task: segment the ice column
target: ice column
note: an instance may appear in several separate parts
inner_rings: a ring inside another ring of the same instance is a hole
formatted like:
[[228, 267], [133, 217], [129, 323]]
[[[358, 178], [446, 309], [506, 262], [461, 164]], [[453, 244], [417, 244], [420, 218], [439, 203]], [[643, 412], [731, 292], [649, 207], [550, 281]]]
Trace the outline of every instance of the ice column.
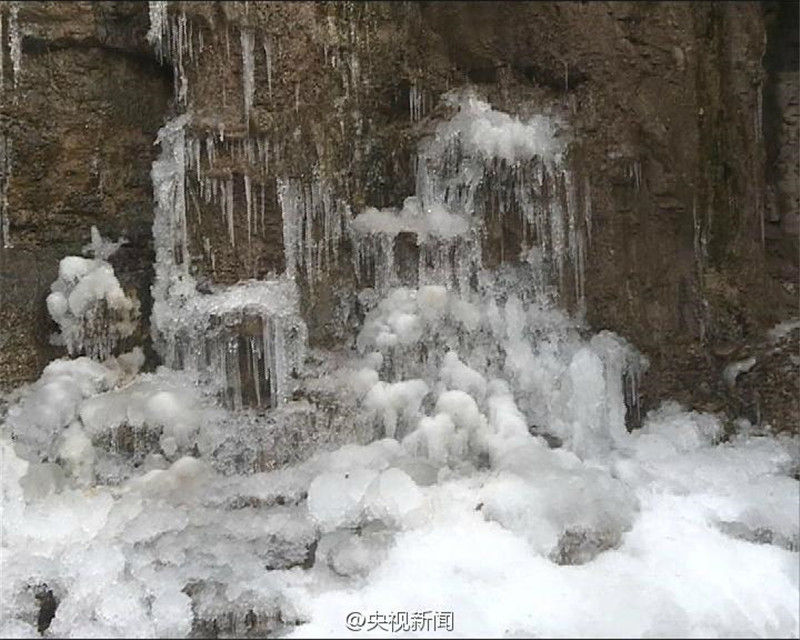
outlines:
[[[152, 327], [154, 344], [167, 366], [194, 371], [200, 380], [218, 390], [223, 401], [233, 408], [278, 406], [290, 397], [295, 380], [302, 369], [306, 340], [306, 328], [299, 314], [299, 297], [294, 281], [287, 277], [264, 281], [249, 281], [226, 287], [215, 287], [212, 293], [199, 293], [189, 270], [190, 259], [186, 226], [186, 171], [195, 169], [202, 153], [197, 141], [186, 137], [185, 129], [191, 120], [187, 114], [167, 123], [157, 135], [162, 152], [153, 165], [152, 174], [156, 206], [153, 229], [156, 252], [156, 279], [153, 289], [153, 306]], [[233, 217], [232, 178], [211, 179], [211, 191], [218, 191], [227, 221]], [[243, 142], [239, 153], [256, 157]], [[213, 161], [215, 147], [206, 141], [209, 158]], [[253, 215], [252, 193], [247, 199], [249, 213]]]

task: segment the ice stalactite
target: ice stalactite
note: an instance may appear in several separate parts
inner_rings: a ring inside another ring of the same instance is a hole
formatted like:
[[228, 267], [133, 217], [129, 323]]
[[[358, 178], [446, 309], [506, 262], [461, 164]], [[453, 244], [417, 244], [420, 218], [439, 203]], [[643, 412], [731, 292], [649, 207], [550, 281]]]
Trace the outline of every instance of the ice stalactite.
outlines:
[[265, 55], [267, 78], [268, 98], [272, 100], [272, 45], [270, 37], [265, 37], [263, 44], [263, 47]]
[[419, 122], [425, 116], [427, 109], [427, 103], [425, 91], [419, 87], [415, 80], [411, 85], [409, 91], [409, 103], [410, 119], [412, 123]]
[[[416, 196], [408, 200], [421, 214], [412, 214], [406, 206], [401, 212], [366, 210], [352, 224], [357, 274], [370, 273], [362, 282], [372, 281], [383, 292], [388, 286], [442, 283], [457, 286], [462, 292], [475, 283], [486, 261], [482, 254], [488, 246], [499, 253], [500, 262], [522, 260], [533, 268], [532, 277], [541, 284], [540, 289], [566, 298], [568, 290], [580, 309], [585, 295], [585, 258], [591, 231], [591, 204], [588, 177], [580, 181], [563, 161], [566, 147], [555, 122], [542, 114], [523, 121], [495, 110], [471, 94], [453, 93], [445, 98], [457, 112], [450, 120], [440, 123], [433, 136], [421, 142], [416, 159]], [[391, 262], [397, 258], [395, 240], [405, 231], [416, 234], [420, 279], [401, 277]], [[465, 228], [434, 248], [418, 226], [427, 216], [443, 220], [440, 211], [462, 220]], [[414, 83], [409, 94], [412, 121], [424, 116], [424, 95]], [[512, 218], [519, 231], [514, 255], [504, 243], [504, 220]], [[447, 261], [459, 277], [441, 278], [441, 268]], [[441, 260], [449, 251], [450, 259]], [[375, 234], [385, 235], [380, 241]]]
[[250, 118], [250, 114], [252, 107], [255, 87], [254, 80], [254, 49], [255, 35], [252, 29], [243, 27], [240, 33], [242, 56], [242, 72], [244, 107], [244, 117], [246, 126], [249, 128]]
[[[541, 114], [524, 121], [495, 110], [470, 94], [453, 93], [445, 97], [457, 111], [451, 119], [438, 125], [435, 135], [421, 144], [417, 164], [417, 195], [425, 203], [441, 202], [451, 210], [474, 218], [476, 226], [485, 234], [492, 219], [501, 220], [513, 216], [521, 232], [521, 255], [536, 247], [543, 258], [542, 266], [561, 294], [569, 287], [580, 307], [584, 298], [584, 266], [587, 243], [591, 230], [591, 207], [588, 179], [583, 181], [583, 189], [578, 189], [578, 180], [564, 162], [566, 146], [555, 121]], [[506, 259], [501, 236], [500, 257]], [[573, 269], [568, 279], [567, 265]]]
[[[191, 119], [186, 114], [166, 124], [159, 133], [162, 154], [154, 163], [152, 173], [156, 203], [154, 238], [156, 249], [156, 276], [152, 322], [154, 344], [167, 366], [193, 371], [219, 391], [230, 407], [281, 405], [291, 393], [291, 380], [301, 369], [306, 340], [305, 326], [299, 315], [299, 302], [295, 283], [289, 278], [250, 282], [215, 289], [211, 294], [200, 294], [190, 273], [186, 229], [186, 172], [194, 170], [203, 154], [198, 140], [186, 136], [185, 129]], [[217, 194], [228, 229], [230, 243], [234, 244], [233, 225], [233, 177], [207, 178], [207, 190]], [[254, 142], [227, 138], [227, 142], [242, 157], [255, 156]], [[206, 141], [207, 157], [213, 162], [217, 153], [216, 145]], [[253, 195], [250, 186], [246, 200], [252, 218]]]
[[[418, 197], [408, 197], [400, 210], [387, 210], [367, 209], [354, 219], [350, 227], [350, 234], [354, 249], [354, 269], [358, 284], [372, 288], [376, 293], [384, 294], [392, 287], [401, 285], [420, 286], [430, 284], [438, 284], [466, 292], [480, 267], [480, 250], [477, 237], [466, 218], [460, 215], [450, 213], [442, 206], [437, 204], [424, 209]], [[399, 256], [397, 244], [402, 234], [411, 239], [410, 256]]]
[[12, 140], [7, 135], [3, 134], [0, 138], [0, 242], [3, 248], [7, 248], [11, 247], [10, 230], [10, 211], [7, 192], [9, 183], [11, 178], [12, 162]]
[[168, 42], [168, 4], [167, 0], [152, 0], [148, 2], [149, 10], [149, 29], [146, 36], [149, 43], [155, 48], [160, 60], [163, 60], [167, 53], [165, 49], [165, 42]]
[[167, 60], [172, 63], [175, 95], [179, 103], [184, 106], [188, 105], [189, 95], [189, 88], [188, 67], [195, 62], [196, 56], [202, 48], [202, 29], [195, 34], [192, 24], [183, 10], [177, 13], [170, 14], [168, 1], [159, 0], [154, 2], [149, 2], [150, 25], [147, 35], [147, 40], [154, 48], [161, 61]]
[[321, 279], [338, 266], [341, 240], [350, 214], [349, 207], [335, 197], [332, 188], [316, 171], [315, 177], [309, 180], [279, 178], [278, 183], [278, 196], [283, 218], [283, 231], [286, 272], [290, 277], [303, 276], [311, 292]]
[[[267, 207], [266, 183], [275, 180], [269, 174], [270, 141], [264, 136], [251, 136], [241, 137], [208, 135], [201, 137], [193, 133], [186, 145], [185, 168], [199, 192], [199, 198], [205, 202], [218, 205], [230, 246], [235, 247], [237, 243], [235, 228], [237, 219], [244, 218], [246, 223], [246, 238], [249, 247], [254, 235], [259, 234], [263, 237], [266, 233], [265, 215]], [[240, 211], [236, 209], [234, 198], [235, 184], [241, 184], [244, 191], [244, 208]]]
[[0, 11], [0, 91], [4, 91], [5, 75], [5, 24], [4, 13]]
[[[245, 192], [246, 208], [247, 233], [248, 245], [250, 247], [253, 228], [253, 195], [251, 181], [249, 175], [245, 174], [244, 177]], [[257, 217], [255, 221], [257, 224]]]
[[11, 2], [9, 8], [9, 19], [8, 30], [10, 59], [12, 63], [13, 79], [14, 90], [18, 87], [20, 79], [20, 75], [22, 67], [22, 35], [19, 22], [19, 2]]
[[305, 325], [297, 313], [299, 302], [296, 288], [290, 280], [282, 279], [267, 281], [250, 281], [231, 286], [214, 293], [191, 297], [181, 308], [182, 320], [171, 342], [171, 351], [165, 355], [165, 363], [169, 366], [197, 373], [203, 380], [219, 390], [227, 406], [237, 409], [244, 407], [273, 407], [282, 405], [291, 395], [292, 381], [302, 370], [306, 339]]

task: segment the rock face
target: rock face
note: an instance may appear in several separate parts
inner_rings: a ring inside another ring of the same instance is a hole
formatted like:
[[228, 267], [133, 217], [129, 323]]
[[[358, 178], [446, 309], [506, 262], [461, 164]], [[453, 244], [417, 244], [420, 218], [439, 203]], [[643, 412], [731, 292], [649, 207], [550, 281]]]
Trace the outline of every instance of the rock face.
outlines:
[[130, 241], [113, 259], [123, 286], [134, 287], [148, 299], [151, 262], [152, 188], [149, 177], [150, 165], [157, 152], [152, 143], [170, 104], [171, 82], [170, 71], [159, 66], [145, 40], [148, 23], [146, 7], [135, 3], [2, 3], [2, 99], [0, 115], [0, 134], [6, 154], [1, 181], [4, 247], [0, 249], [2, 346], [0, 350], [0, 377], [6, 387], [34, 378], [55, 352], [47, 343], [53, 329], [43, 303], [56, 276], [59, 258], [78, 253], [89, 240], [89, 228], [95, 224], [108, 237], [125, 236]]
[[[343, 300], [354, 291], [353, 248], [341, 228], [347, 212], [399, 204], [414, 192], [415, 146], [446, 110], [439, 98], [449, 90], [469, 83], [497, 109], [525, 116], [545, 108], [569, 124], [572, 142], [569, 161], [581, 179], [580, 196], [591, 205], [591, 240], [586, 251], [584, 298], [589, 325], [622, 333], [652, 359], [643, 387], [645, 409], [666, 395], [707, 410], [721, 408], [719, 358], [712, 354], [758, 337], [772, 323], [792, 313], [797, 293], [797, 66], [785, 52], [796, 50], [797, 15], [780, 3], [215, 3], [6, 3], [2, 8], [2, 60], [3, 220], [8, 230], [2, 256], [0, 378], [6, 386], [35, 377], [50, 354], [44, 299], [59, 258], [80, 248], [94, 223], [106, 237], [124, 235], [131, 241], [115, 258], [122, 284], [136, 289], [148, 315], [153, 199], [149, 175], [156, 129], [174, 112], [190, 112], [194, 169], [187, 172], [187, 259], [197, 280], [224, 284], [281, 273], [298, 261], [283, 250], [296, 239], [303, 313], [312, 345], [326, 346], [349, 338], [349, 322]], [[490, 223], [484, 252], [492, 263], [515, 259], [521, 230], [498, 221]], [[287, 206], [295, 212], [294, 225], [286, 223]]]

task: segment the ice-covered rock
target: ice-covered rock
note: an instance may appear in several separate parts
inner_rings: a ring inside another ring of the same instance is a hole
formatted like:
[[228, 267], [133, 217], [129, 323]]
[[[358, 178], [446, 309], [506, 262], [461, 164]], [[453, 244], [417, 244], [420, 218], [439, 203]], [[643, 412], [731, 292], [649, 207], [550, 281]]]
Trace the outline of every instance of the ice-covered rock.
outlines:
[[[121, 339], [131, 336], [135, 330], [139, 312], [139, 301], [126, 295], [116, 277], [112, 266], [103, 259], [69, 256], [62, 259], [59, 266], [59, 277], [51, 286], [51, 292], [47, 298], [47, 307], [51, 317], [59, 325], [60, 333], [52, 338], [55, 344], [64, 345], [71, 355], [84, 354], [101, 361], [112, 355]], [[91, 246], [96, 255], [108, 256], [117, 248], [118, 244], [104, 242], [93, 226], [93, 242]]]

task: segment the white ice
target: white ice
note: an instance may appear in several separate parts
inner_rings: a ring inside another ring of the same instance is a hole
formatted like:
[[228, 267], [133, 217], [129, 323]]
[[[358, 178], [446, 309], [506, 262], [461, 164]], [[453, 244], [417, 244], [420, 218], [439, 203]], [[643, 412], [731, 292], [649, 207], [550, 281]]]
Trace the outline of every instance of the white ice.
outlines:
[[53, 337], [54, 343], [64, 345], [71, 355], [84, 354], [101, 359], [110, 357], [120, 340], [129, 336], [135, 331], [139, 310], [138, 300], [127, 296], [115, 275], [113, 268], [104, 258], [110, 256], [124, 240], [114, 243], [102, 239], [96, 228], [92, 226], [92, 243], [86, 247], [103, 257], [87, 258], [76, 256], [68, 256], [60, 260], [58, 278], [53, 283], [46, 301], [48, 311], [53, 320], [58, 324], [60, 332]]

